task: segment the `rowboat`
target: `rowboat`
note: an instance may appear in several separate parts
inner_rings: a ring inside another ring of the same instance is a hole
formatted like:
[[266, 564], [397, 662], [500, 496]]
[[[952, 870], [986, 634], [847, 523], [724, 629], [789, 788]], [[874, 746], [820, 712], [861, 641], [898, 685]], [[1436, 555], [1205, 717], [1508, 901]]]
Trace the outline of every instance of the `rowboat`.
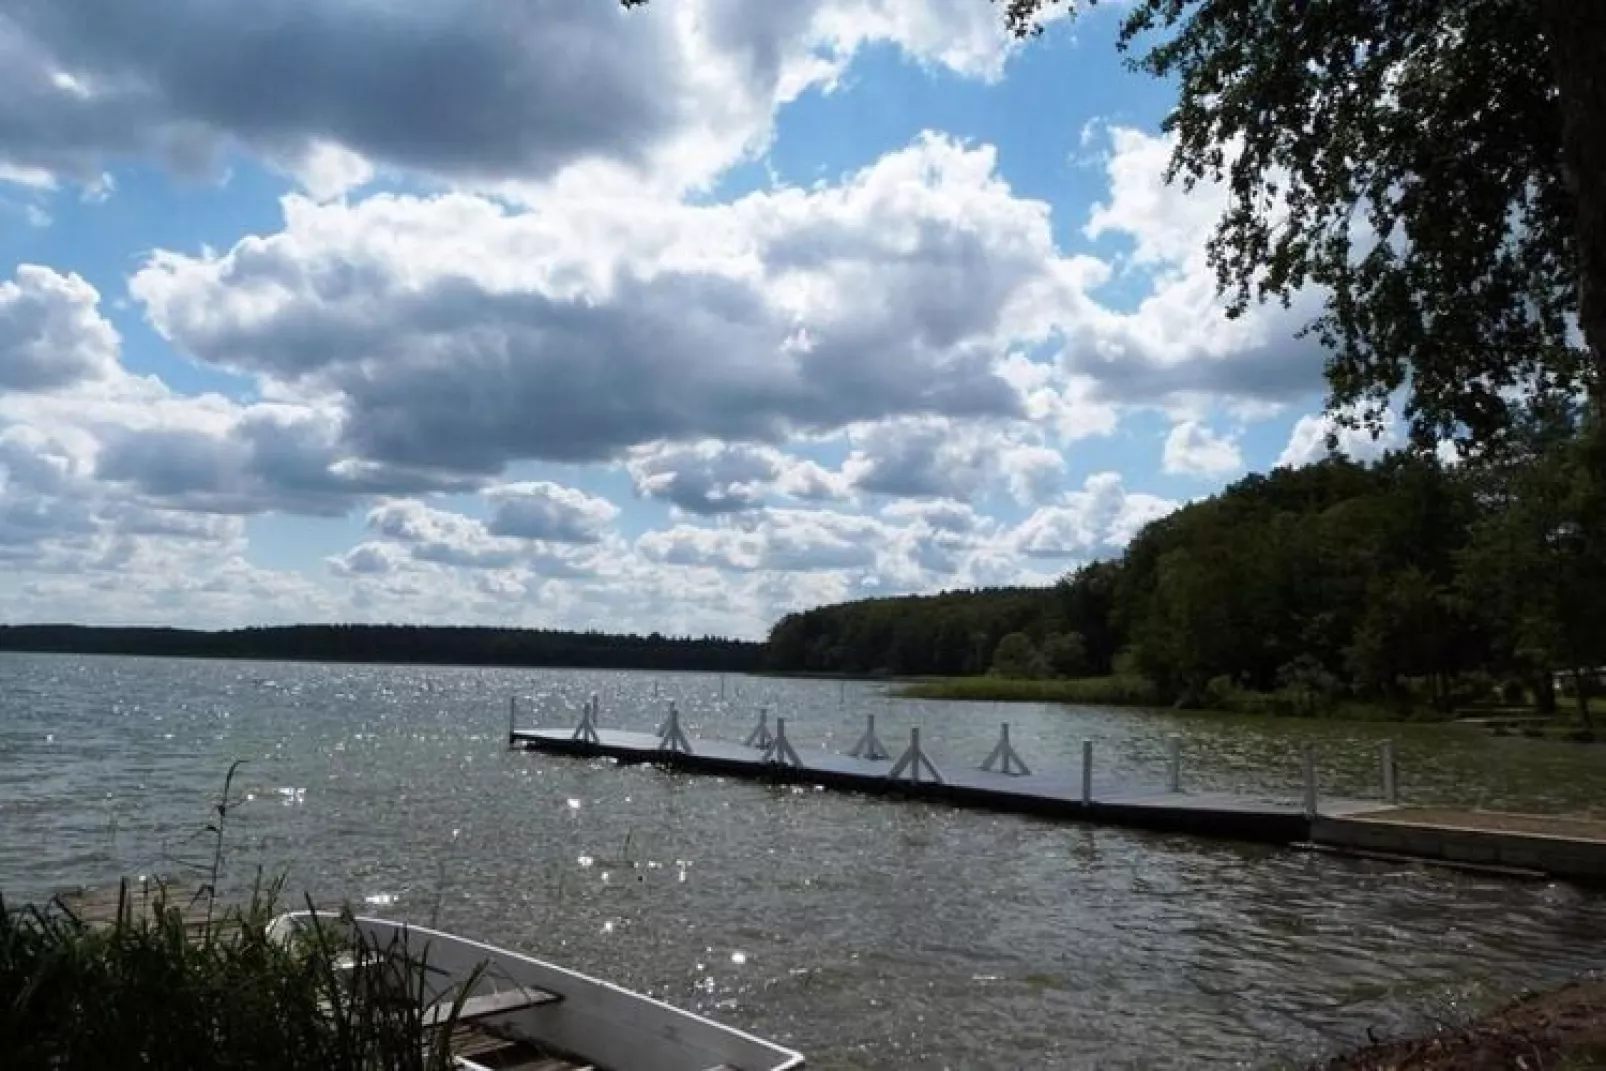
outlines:
[[404, 964], [410, 979], [406, 989], [418, 1001], [424, 1030], [449, 1030], [451, 1057], [460, 1071], [789, 1071], [804, 1067], [802, 1054], [627, 989], [523, 954], [428, 928], [382, 919], [297, 911], [280, 916], [270, 925], [270, 936], [285, 942], [316, 933], [326, 942], [331, 933], [342, 950], [337, 965], [344, 970], [370, 971], [376, 966]]

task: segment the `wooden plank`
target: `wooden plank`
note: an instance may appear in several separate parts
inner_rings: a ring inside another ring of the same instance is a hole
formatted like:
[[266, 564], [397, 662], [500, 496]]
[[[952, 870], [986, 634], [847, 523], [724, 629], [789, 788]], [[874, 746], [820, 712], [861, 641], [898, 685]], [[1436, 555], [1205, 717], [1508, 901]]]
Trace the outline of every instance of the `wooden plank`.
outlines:
[[594, 1071], [592, 1065], [551, 1054], [525, 1042], [501, 1037], [472, 1025], [467, 1025], [454, 1033], [451, 1047], [454, 1057], [490, 1071]]
[[[130, 919], [136, 926], [154, 922], [154, 907], [160, 902], [168, 912], [177, 912], [190, 940], [198, 941], [209, 931], [214, 938], [230, 938], [238, 931], [238, 923], [228, 919], [227, 905], [220, 902], [213, 906], [210, 920], [207, 916], [207, 897], [199, 896], [194, 888], [178, 882], [154, 880], [143, 882], [129, 881], [126, 886], [126, 904]], [[108, 927], [116, 923], [124, 892], [118, 884], [95, 887], [82, 886], [57, 891], [52, 898], [58, 906], [94, 929]]]
[[445, 1003], [437, 1004], [425, 1010], [423, 1024], [427, 1028], [438, 1026], [448, 1022], [469, 1023], [481, 1019], [508, 1014], [556, 1002], [562, 999], [559, 995], [542, 990], [520, 988], [469, 997], [463, 1001], [454, 1018], [452, 1005]]

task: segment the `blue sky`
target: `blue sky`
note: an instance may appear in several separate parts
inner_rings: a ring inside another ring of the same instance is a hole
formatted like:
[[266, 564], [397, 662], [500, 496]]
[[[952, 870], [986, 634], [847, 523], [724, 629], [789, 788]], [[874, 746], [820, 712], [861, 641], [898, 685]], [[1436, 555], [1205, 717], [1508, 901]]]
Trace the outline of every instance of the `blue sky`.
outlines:
[[1007, 40], [986, 0], [662, 0], [627, 14], [608, 0], [429, 0], [405, 7], [360, 0], [264, 0], [245, 15], [218, 0], [172, 0], [111, 16], [94, 0], [55, 0], [0, 19], [0, 475], [0, 619], [227, 626], [309, 620], [487, 623], [760, 636], [779, 613], [849, 597], [1007, 583], [1041, 583], [1120, 548], [1141, 525], [1250, 471], [1314, 460], [1323, 450], [1321, 354], [1296, 335], [1313, 302], [1224, 318], [1203, 252], [1220, 193], [1165, 186], [1167, 86], [1123, 67], [1108, 7], [1022, 46]]

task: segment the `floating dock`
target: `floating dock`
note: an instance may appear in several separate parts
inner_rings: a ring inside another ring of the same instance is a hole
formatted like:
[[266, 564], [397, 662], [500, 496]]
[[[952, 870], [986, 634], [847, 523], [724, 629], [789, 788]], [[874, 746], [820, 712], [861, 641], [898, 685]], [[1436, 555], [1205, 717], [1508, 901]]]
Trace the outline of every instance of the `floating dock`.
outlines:
[[[1081, 775], [1032, 771], [1011, 745], [1007, 723], [994, 750], [975, 768], [939, 768], [922, 747], [918, 728], [896, 752], [880, 742], [872, 715], [857, 746], [847, 755], [795, 745], [787, 738], [785, 719], [778, 719], [773, 730], [764, 714], [745, 743], [687, 738], [673, 707], [657, 733], [598, 729], [593, 699], [573, 728], [518, 728], [510, 711], [509, 747], [588, 758], [603, 757], [629, 764], [652, 764], [693, 773], [784, 783], [805, 783], [843, 791], [926, 800], [990, 810], [1261, 843], [1286, 844], [1309, 841], [1315, 810], [1314, 761], [1307, 755], [1307, 789], [1304, 801], [1181, 790], [1179, 747], [1173, 742], [1168, 784], [1162, 787], [1121, 784], [1097, 778], [1092, 742], [1084, 743]], [[1320, 813], [1327, 815], [1360, 815], [1388, 809], [1385, 800], [1320, 799]]]
[[1349, 854], [1383, 859], [1424, 861], [1515, 877], [1562, 879], [1589, 885], [1606, 885], [1606, 820], [1562, 816], [1517, 814], [1466, 809], [1401, 807], [1371, 813], [1342, 816], [1319, 815], [1312, 824], [1312, 845]]
[[1583, 817], [1508, 814], [1467, 809], [1400, 806], [1394, 745], [1385, 741], [1379, 750], [1380, 795], [1376, 799], [1319, 797], [1316, 753], [1308, 747], [1303, 754], [1303, 794], [1297, 799], [1182, 791], [1180, 738], [1172, 736], [1166, 786], [1160, 787], [1116, 783], [1097, 777], [1093, 742], [1084, 740], [1080, 773], [1034, 772], [1013, 747], [1006, 722], [995, 747], [977, 767], [943, 769], [924, 751], [918, 727], [895, 753], [878, 738], [874, 715], [867, 716], [865, 732], [847, 755], [796, 745], [788, 738], [784, 717], [772, 724], [764, 711], [743, 743], [687, 737], [674, 704], [653, 733], [599, 729], [597, 696], [584, 705], [577, 725], [567, 728], [519, 728], [516, 700], [509, 705], [508, 747], [663, 767], [694, 773], [771, 782], [811, 784], [843, 791], [926, 800], [990, 810], [1223, 839], [1284, 845], [1378, 860], [1435, 864], [1506, 877], [1553, 878], [1606, 886], [1606, 821]]

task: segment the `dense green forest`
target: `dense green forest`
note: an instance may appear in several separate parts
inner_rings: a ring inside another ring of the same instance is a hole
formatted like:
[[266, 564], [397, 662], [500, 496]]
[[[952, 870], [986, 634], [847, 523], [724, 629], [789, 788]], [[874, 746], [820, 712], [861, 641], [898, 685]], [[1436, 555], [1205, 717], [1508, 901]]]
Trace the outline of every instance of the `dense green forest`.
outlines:
[[0, 650], [46, 652], [323, 661], [687, 670], [737, 672], [758, 668], [763, 650], [760, 644], [716, 638], [680, 638], [502, 628], [392, 626], [388, 625], [305, 625], [210, 632], [161, 628], [99, 628], [64, 625], [0, 626]]
[[1009, 678], [1116, 676], [1138, 682], [1159, 702], [1226, 707], [1243, 694], [1271, 696], [1304, 713], [1353, 700], [1443, 709], [1492, 698], [1553, 709], [1559, 676], [1567, 693], [1578, 670], [1606, 665], [1606, 568], [1603, 564], [1601, 494], [1576, 456], [1583, 446], [1567, 429], [1529, 428], [1529, 448], [1479, 466], [1445, 466], [1432, 457], [1398, 453], [1368, 467], [1340, 459], [1248, 477], [1145, 527], [1119, 559], [1085, 565], [1049, 589], [1009, 588], [854, 602], [790, 615], [773, 626], [767, 664], [778, 670], [951, 676], [990, 673]]

